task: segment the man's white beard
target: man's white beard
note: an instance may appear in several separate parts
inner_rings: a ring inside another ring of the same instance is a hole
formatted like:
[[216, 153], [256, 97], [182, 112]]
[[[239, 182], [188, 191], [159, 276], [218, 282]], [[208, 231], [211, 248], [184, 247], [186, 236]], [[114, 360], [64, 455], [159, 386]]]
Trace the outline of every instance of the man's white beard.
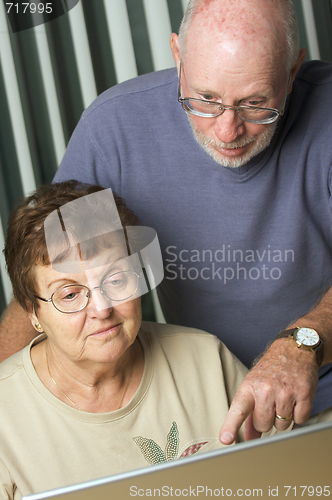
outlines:
[[[237, 168], [244, 165], [250, 161], [253, 157], [257, 155], [269, 146], [274, 135], [277, 126], [277, 122], [267, 125], [265, 131], [255, 136], [236, 140], [229, 143], [218, 142], [206, 137], [197, 127], [192, 117], [188, 114], [189, 122], [196, 140], [205, 151], [210, 156], [219, 164], [224, 167]], [[254, 143], [252, 148], [246, 153], [238, 157], [226, 157], [221, 155], [215, 148], [234, 149], [238, 147], [242, 147], [250, 143]]]

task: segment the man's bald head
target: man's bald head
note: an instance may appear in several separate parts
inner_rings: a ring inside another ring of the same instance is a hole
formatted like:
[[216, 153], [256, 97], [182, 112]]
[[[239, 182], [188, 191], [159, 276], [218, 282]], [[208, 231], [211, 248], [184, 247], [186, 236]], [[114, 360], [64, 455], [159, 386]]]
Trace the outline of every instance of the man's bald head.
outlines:
[[276, 58], [282, 52], [285, 56], [285, 61], [289, 72], [296, 63], [299, 53], [299, 35], [295, 8], [292, 0], [190, 0], [180, 27], [179, 36], [180, 49], [182, 59], [190, 46], [195, 50], [200, 40], [213, 37], [214, 42], [210, 49], [212, 55], [215, 44], [221, 43], [229, 45], [230, 49], [234, 39], [238, 47], [242, 45], [246, 47], [251, 46], [253, 50], [260, 45], [260, 50], [264, 50], [264, 46], [269, 47], [275, 47]]

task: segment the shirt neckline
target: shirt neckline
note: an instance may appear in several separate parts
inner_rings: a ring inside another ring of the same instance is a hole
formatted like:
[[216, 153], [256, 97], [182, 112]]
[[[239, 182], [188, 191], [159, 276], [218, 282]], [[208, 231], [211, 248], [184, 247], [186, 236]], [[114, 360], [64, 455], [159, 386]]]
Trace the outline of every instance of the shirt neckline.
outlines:
[[54, 396], [44, 385], [39, 378], [36, 372], [31, 359], [31, 350], [33, 346], [45, 340], [46, 336], [44, 333], [35, 338], [22, 352], [22, 360], [24, 369], [31, 383], [40, 396], [59, 411], [74, 419], [91, 423], [99, 424], [118, 420], [123, 418], [134, 410], [140, 403], [144, 397], [151, 383], [154, 370], [154, 363], [151, 351], [151, 343], [149, 338], [145, 332], [140, 329], [137, 336], [142, 346], [144, 357], [144, 366], [142, 378], [139, 386], [135, 394], [126, 406], [115, 411], [104, 413], [95, 413], [82, 411], [71, 407]]

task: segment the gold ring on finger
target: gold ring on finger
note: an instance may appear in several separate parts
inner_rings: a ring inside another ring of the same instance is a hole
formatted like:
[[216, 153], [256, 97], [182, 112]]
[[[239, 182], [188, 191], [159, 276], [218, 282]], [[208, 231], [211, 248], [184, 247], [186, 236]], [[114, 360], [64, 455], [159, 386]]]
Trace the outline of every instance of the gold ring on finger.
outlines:
[[288, 417], [281, 417], [280, 415], [276, 414], [276, 418], [282, 421], [288, 421], [293, 419], [293, 413]]

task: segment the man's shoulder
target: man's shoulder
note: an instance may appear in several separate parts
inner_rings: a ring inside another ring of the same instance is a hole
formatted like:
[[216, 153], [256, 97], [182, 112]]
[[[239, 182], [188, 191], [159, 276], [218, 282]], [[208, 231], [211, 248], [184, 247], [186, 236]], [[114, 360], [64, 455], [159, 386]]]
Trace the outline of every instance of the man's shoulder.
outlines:
[[314, 60], [305, 63], [302, 65], [298, 73], [297, 77], [302, 80], [312, 83], [320, 85], [332, 83], [332, 63], [325, 61]]
[[108, 89], [98, 96], [92, 104], [84, 111], [83, 115], [85, 117], [98, 108], [103, 107], [115, 100], [120, 99], [123, 104], [123, 99], [128, 98], [134, 94], [136, 98], [139, 93], [141, 99], [144, 99], [144, 95], [146, 95], [146, 99], [149, 99], [149, 94], [154, 91], [160, 92], [162, 94], [165, 88], [177, 82], [177, 72], [175, 68], [168, 69], [142, 75], [118, 84]]

